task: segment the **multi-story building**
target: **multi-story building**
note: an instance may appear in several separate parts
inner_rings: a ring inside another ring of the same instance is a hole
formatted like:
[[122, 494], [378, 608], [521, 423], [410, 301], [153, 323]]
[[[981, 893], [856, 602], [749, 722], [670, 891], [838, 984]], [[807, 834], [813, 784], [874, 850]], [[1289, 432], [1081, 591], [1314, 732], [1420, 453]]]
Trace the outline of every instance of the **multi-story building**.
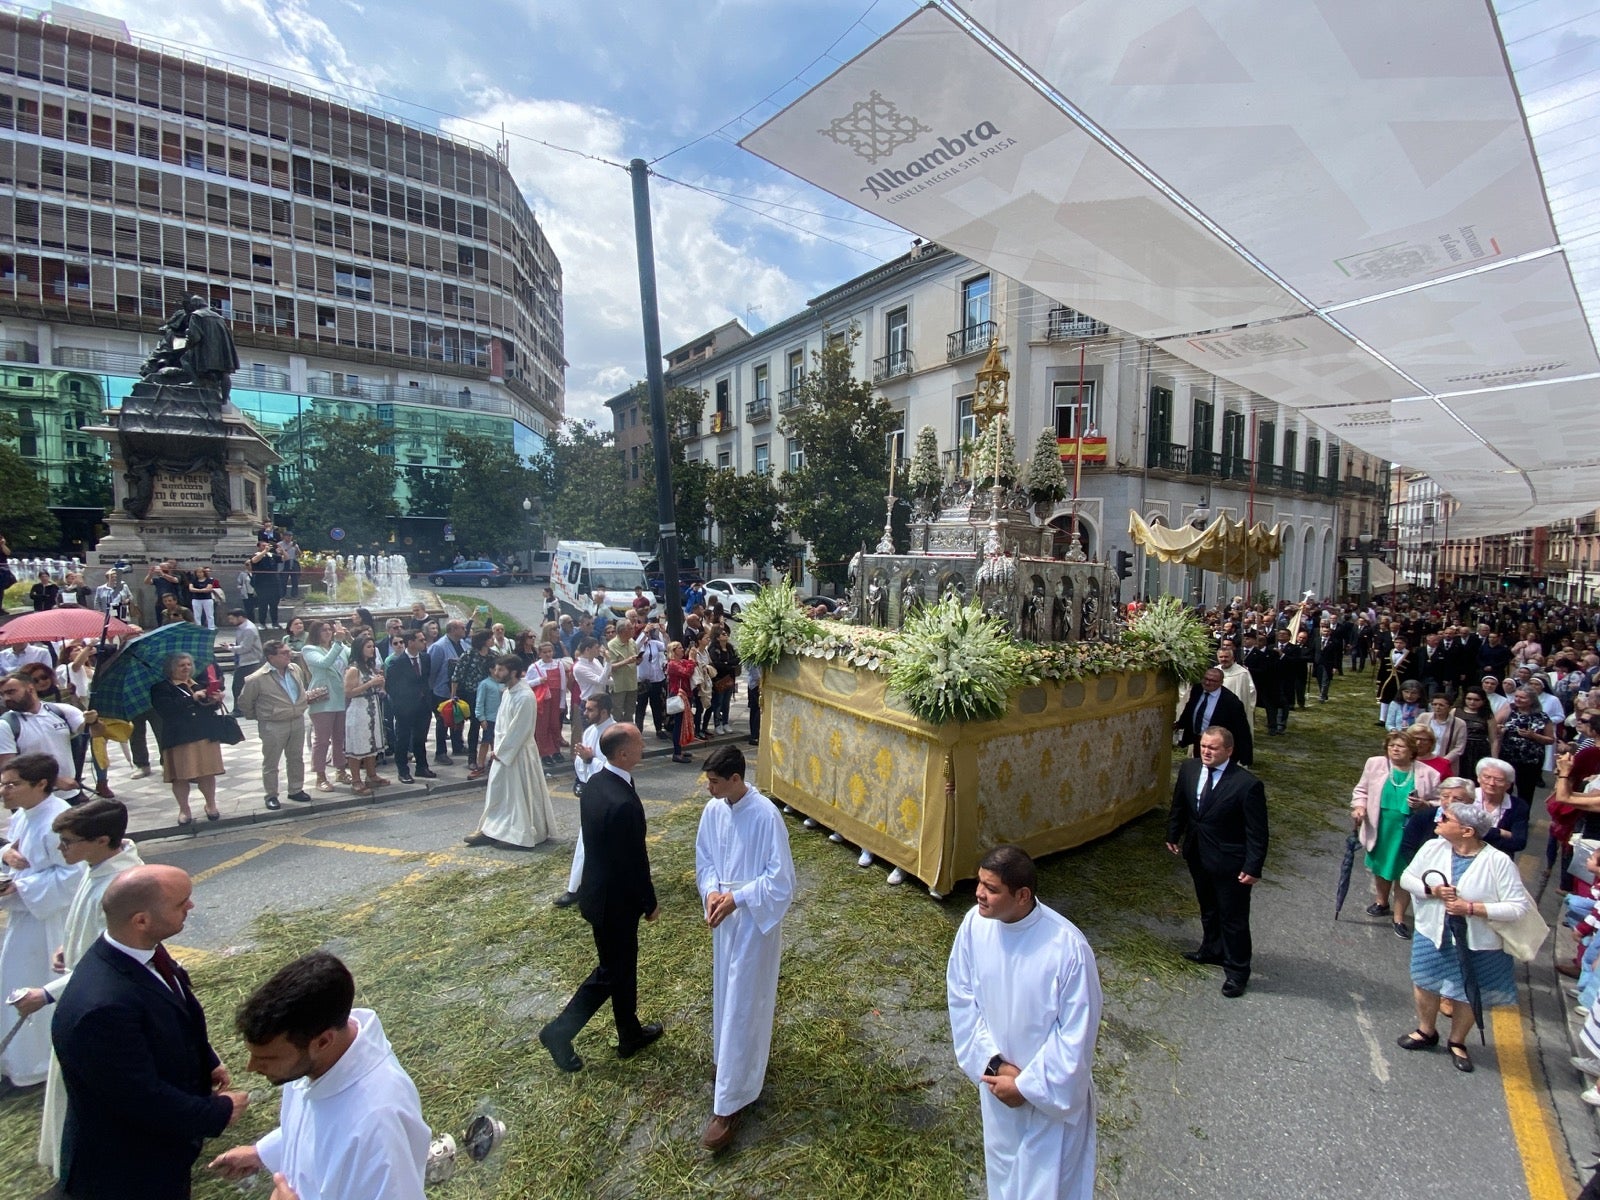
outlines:
[[1460, 590], [1520, 594], [1540, 593], [1558, 601], [1590, 603], [1600, 597], [1600, 511], [1578, 519], [1557, 521], [1548, 526], [1531, 527], [1504, 534], [1467, 539], [1452, 539], [1440, 549], [1440, 580]]
[[[725, 469], [782, 473], [801, 464], [801, 447], [784, 433], [783, 419], [815, 354], [831, 339], [851, 343], [857, 377], [869, 379], [902, 414], [894, 451], [909, 456], [918, 429], [932, 425], [952, 474], [977, 428], [972, 408], [975, 374], [996, 339], [1010, 371], [1010, 417], [1021, 458], [1026, 458], [1043, 430], [1050, 430], [1079, 499], [1058, 503], [1045, 519], [1066, 537], [1075, 517], [1089, 555], [1112, 562], [1118, 550], [1136, 550], [1127, 531], [1130, 509], [1173, 526], [1227, 514], [1284, 529], [1285, 554], [1254, 586], [1278, 596], [1335, 595], [1342, 466], [1348, 473], [1357, 458], [1299, 414], [1197, 369], [942, 247], [919, 243], [908, 253], [810, 300], [805, 309], [759, 332], [670, 369], [668, 383], [703, 391], [707, 410], [686, 433], [689, 455]], [[1166, 567], [1139, 552], [1129, 592], [1174, 593], [1216, 601], [1247, 590], [1239, 579]], [[1364, 458], [1358, 480], [1374, 489], [1365, 509], [1376, 509], [1384, 472]], [[637, 400], [622, 395], [611, 402], [619, 434]], [[1376, 518], [1358, 506], [1348, 525]]]
[[1449, 501], [1443, 498], [1438, 483], [1425, 473], [1409, 472], [1400, 468], [1391, 495], [1390, 525], [1394, 531], [1395, 557], [1393, 565], [1398, 584], [1432, 588], [1439, 584], [1441, 573], [1441, 552], [1449, 544], [1448, 529]]
[[114, 22], [12, 12], [0, 13], [0, 339], [12, 360], [78, 372], [113, 406], [126, 396], [162, 322], [189, 292], [200, 293], [230, 320], [242, 361], [231, 399], [271, 437], [311, 411], [370, 415], [396, 430], [395, 456], [439, 466], [436, 432], [447, 427], [506, 440], [523, 454], [536, 451], [565, 408], [561, 265], [501, 157], [482, 146], [168, 47], [134, 40]]

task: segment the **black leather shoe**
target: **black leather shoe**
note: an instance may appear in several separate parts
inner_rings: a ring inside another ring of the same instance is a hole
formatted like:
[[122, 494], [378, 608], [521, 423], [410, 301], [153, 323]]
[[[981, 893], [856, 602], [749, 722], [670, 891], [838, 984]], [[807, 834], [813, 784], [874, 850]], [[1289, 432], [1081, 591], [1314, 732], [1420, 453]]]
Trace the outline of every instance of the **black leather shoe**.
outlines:
[[445, 754], [435, 754], [433, 761], [435, 765], [449, 766], [453, 764], [452, 758]]
[[265, 797], [265, 807], [269, 810], [277, 811], [281, 809], [281, 803], [275, 795], [269, 795]]
[[291, 801], [298, 803], [311, 803], [313, 798], [307, 793], [303, 791], [304, 790], [288, 794], [286, 798]]
[[1219, 956], [1207, 954], [1201, 951], [1183, 952], [1183, 958], [1193, 963], [1204, 965], [1222, 965], [1223, 959]]
[[1238, 998], [1244, 995], [1246, 988], [1246, 983], [1230, 979], [1224, 982], [1221, 987], [1221, 994], [1227, 998]]
[[551, 1032], [551, 1028], [547, 1026], [538, 1033], [539, 1040], [549, 1053], [556, 1066], [564, 1072], [573, 1073], [580, 1071], [583, 1066], [582, 1059], [574, 1050], [570, 1042], [559, 1038]]
[[617, 1052], [619, 1058], [624, 1059], [630, 1058], [647, 1047], [662, 1036], [664, 1031], [663, 1026], [659, 1023], [650, 1023], [642, 1026], [639, 1037], [624, 1044], [619, 1044]]
[[438, 777], [434, 771], [427, 769], [419, 769], [415, 771], [415, 777], [422, 778], [433, 779]]
[[415, 780], [411, 775], [405, 772], [400, 772], [397, 776], [398, 781], [403, 784], [414, 784]]
[[567, 891], [560, 896], [553, 900], [552, 902], [555, 907], [562, 908], [570, 907], [576, 903], [578, 898], [575, 892]]

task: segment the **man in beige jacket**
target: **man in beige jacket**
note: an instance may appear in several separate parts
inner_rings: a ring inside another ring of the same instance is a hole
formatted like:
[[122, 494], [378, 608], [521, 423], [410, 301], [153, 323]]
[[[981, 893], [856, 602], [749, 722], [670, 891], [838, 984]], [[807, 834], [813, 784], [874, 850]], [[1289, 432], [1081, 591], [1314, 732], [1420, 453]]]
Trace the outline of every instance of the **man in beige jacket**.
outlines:
[[306, 668], [293, 661], [293, 650], [282, 641], [272, 640], [264, 643], [265, 664], [248, 677], [239, 697], [240, 713], [256, 722], [262, 748], [263, 766], [262, 773], [266, 809], [281, 809], [278, 792], [280, 758], [287, 758], [288, 800], [308, 804], [312, 797], [304, 791], [305, 714], [309, 703], [322, 698], [326, 689], [311, 689]]

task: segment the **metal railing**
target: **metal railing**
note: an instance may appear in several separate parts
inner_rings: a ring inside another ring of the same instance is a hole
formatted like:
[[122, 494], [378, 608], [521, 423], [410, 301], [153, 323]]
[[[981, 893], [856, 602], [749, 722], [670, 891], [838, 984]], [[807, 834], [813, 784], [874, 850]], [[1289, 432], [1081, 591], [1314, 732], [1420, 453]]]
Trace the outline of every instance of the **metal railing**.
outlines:
[[780, 391], [778, 395], [778, 412], [787, 412], [796, 407], [800, 402], [800, 386], [796, 386]]
[[[509, 416], [514, 410], [507, 400], [472, 392], [467, 386], [455, 391], [419, 386], [367, 382], [358, 378], [336, 379], [331, 372], [310, 372], [307, 376], [307, 391], [316, 395], [339, 398], [355, 398], [382, 404], [406, 404], [480, 411]], [[245, 383], [248, 376], [242, 373], [235, 375], [235, 384]]]
[[967, 326], [952, 332], [947, 337], [947, 360], [951, 361], [967, 356], [987, 351], [997, 334], [997, 325], [991, 320]]
[[52, 350], [52, 364], [57, 366], [110, 374], [137, 375], [145, 357], [136, 353], [110, 351], [68, 346], [58, 346]]
[[18, 339], [0, 340], [0, 361], [33, 364], [40, 363], [37, 345]]
[[700, 422], [696, 420], [679, 422], [675, 429], [676, 436], [681, 440], [699, 437], [700, 433]]
[[762, 398], [748, 401], [745, 407], [747, 421], [753, 423], [764, 421], [770, 418], [772, 414], [772, 407], [770, 398]]
[[1049, 313], [1045, 333], [1046, 340], [1072, 340], [1105, 336], [1108, 332], [1108, 325], [1068, 308], [1055, 308]]
[[1186, 473], [1189, 469], [1189, 454], [1187, 445], [1164, 442], [1150, 442], [1148, 449], [1147, 464], [1149, 468]]
[[908, 375], [913, 371], [912, 354], [910, 350], [898, 350], [874, 360], [873, 367], [873, 383], [879, 383], [903, 375]]

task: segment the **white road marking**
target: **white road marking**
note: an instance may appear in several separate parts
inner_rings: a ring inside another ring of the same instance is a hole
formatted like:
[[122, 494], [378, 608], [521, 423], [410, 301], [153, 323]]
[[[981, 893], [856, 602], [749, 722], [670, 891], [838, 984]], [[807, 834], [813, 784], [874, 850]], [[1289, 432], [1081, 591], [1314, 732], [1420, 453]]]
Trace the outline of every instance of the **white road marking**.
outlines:
[[1374, 1032], [1372, 1021], [1365, 1011], [1363, 997], [1358, 993], [1352, 991], [1349, 995], [1355, 1006], [1355, 1021], [1359, 1032], [1368, 1046], [1371, 1071], [1380, 1083], [1387, 1084], [1390, 1080], [1389, 1067], [1381, 1045]]

